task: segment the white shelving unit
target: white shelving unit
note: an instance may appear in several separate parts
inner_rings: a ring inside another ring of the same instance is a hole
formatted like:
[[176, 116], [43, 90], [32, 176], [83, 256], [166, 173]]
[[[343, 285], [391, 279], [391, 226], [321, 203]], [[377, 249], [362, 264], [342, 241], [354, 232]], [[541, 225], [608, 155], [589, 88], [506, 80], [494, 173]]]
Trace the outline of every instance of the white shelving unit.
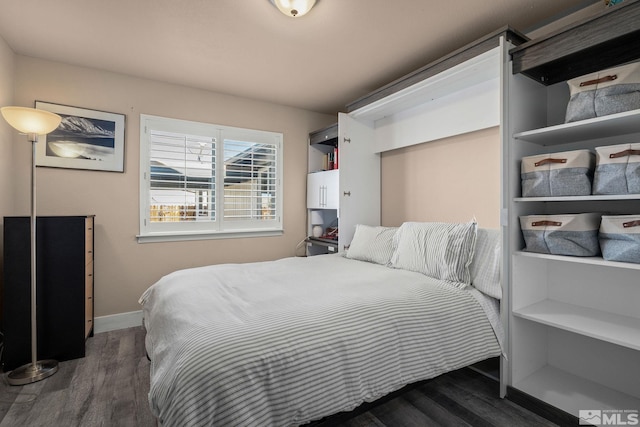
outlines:
[[509, 319], [510, 371], [510, 386], [576, 416], [581, 409], [640, 409], [640, 264], [611, 262], [598, 257], [570, 257], [525, 252], [519, 221], [520, 215], [595, 212], [622, 214], [640, 213], [640, 195], [602, 195], [571, 197], [521, 197], [520, 174], [520, 159], [525, 156], [616, 144], [640, 140], [640, 110], [564, 124], [563, 112], [569, 97], [565, 82], [546, 87], [522, 75], [510, 76], [510, 102], [516, 106], [519, 97], [526, 97], [533, 105], [515, 107], [510, 118], [512, 138], [505, 152], [508, 165], [503, 179], [509, 199], [510, 302], [511, 314]]

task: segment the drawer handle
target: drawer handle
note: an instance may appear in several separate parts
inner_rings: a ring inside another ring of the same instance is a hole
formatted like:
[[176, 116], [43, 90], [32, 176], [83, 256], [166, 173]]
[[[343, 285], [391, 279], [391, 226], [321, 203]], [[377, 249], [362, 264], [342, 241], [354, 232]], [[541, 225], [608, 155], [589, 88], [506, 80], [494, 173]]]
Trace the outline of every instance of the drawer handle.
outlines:
[[93, 321], [90, 319], [88, 319], [87, 322], [90, 323]]
[[623, 227], [626, 228], [636, 227], [640, 226], [640, 220], [633, 220], [635, 221], [631, 221], [623, 223]]
[[90, 300], [93, 298], [90, 296], [88, 297], [86, 298]]

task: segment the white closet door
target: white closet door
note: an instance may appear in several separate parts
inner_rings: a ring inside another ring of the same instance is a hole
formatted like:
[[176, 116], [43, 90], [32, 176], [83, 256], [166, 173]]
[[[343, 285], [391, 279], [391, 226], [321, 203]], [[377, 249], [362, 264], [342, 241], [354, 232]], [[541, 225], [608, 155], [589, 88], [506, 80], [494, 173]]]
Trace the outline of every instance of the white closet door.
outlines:
[[339, 113], [338, 117], [339, 145], [339, 189], [340, 204], [339, 213], [339, 250], [342, 250], [351, 243], [355, 229], [356, 224], [380, 225], [380, 156], [374, 152], [374, 128], [372, 122], [362, 121], [357, 120], [344, 113]]

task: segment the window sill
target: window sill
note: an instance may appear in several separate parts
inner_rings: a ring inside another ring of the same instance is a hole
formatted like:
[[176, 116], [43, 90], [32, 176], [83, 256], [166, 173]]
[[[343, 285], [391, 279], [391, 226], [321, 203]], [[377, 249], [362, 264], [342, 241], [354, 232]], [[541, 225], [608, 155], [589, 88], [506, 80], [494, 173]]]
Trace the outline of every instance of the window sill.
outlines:
[[136, 236], [138, 243], [176, 242], [181, 241], [210, 240], [236, 238], [275, 237], [283, 234], [283, 230], [279, 229], [280, 230], [267, 230], [245, 231], [233, 231], [205, 233], [201, 232], [195, 233], [173, 232], [167, 233], [157, 233], [141, 235]]

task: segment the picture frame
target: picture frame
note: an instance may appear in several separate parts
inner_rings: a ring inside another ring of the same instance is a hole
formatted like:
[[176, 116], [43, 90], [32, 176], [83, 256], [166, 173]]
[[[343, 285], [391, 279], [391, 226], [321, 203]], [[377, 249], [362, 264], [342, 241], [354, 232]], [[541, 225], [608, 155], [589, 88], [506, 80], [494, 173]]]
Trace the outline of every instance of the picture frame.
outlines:
[[124, 149], [125, 115], [39, 101], [35, 101], [35, 108], [52, 112], [61, 116], [62, 120], [57, 129], [47, 135], [42, 135], [36, 145], [36, 166], [73, 169], [118, 172], [124, 172]]

